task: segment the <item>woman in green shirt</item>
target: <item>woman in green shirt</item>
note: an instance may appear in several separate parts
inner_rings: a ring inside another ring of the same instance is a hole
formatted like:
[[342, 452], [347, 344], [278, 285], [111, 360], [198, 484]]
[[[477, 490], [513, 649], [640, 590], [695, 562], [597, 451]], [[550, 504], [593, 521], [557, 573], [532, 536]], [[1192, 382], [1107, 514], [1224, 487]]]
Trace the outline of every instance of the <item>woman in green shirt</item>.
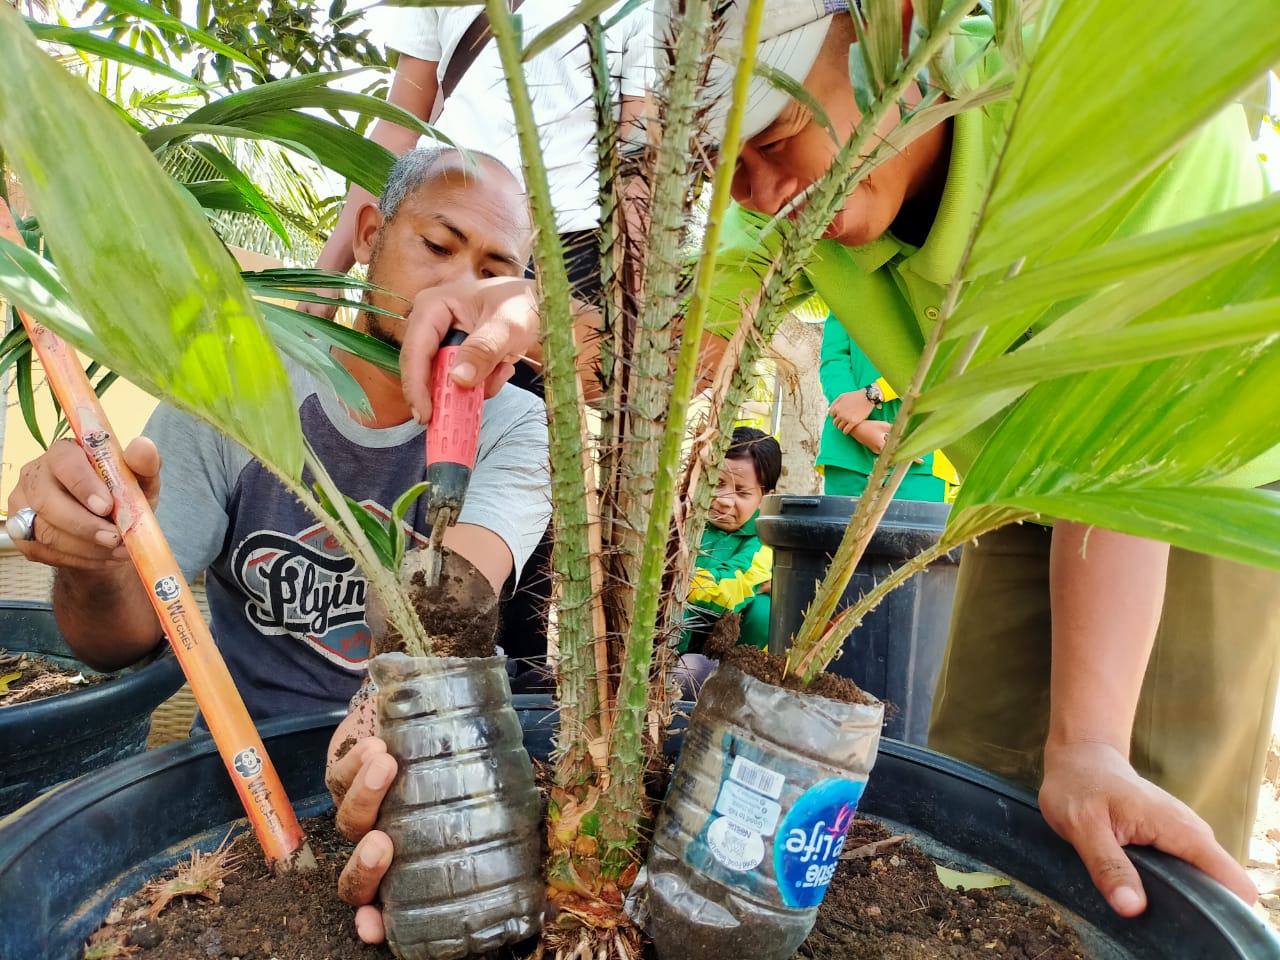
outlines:
[[[825, 495], [859, 497], [865, 490], [876, 458], [901, 404], [896, 394], [834, 316], [829, 316], [825, 325], [821, 353], [820, 379], [830, 409], [824, 423], [816, 462], [823, 470]], [[898, 500], [942, 502], [952, 500], [958, 478], [954, 467], [941, 451], [934, 451], [910, 466], [895, 495]]]

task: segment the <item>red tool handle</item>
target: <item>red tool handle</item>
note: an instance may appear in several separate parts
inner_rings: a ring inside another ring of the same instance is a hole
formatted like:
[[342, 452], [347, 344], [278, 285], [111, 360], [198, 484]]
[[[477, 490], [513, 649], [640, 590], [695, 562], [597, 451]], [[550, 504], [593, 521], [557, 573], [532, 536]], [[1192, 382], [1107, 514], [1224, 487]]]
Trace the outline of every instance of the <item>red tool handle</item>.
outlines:
[[432, 411], [426, 433], [427, 478], [433, 482], [427, 494], [428, 502], [434, 509], [447, 505], [459, 510], [477, 457], [479, 433], [484, 401], [483, 385], [469, 388], [457, 385], [449, 375], [459, 348], [467, 335], [455, 328], [446, 335], [434, 359], [431, 385]]

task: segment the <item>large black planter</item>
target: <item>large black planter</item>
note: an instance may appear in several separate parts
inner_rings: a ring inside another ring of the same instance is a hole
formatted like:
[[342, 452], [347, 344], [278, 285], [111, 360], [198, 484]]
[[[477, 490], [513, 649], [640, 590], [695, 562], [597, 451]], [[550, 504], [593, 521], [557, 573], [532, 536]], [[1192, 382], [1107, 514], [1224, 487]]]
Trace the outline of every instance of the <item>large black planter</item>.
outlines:
[[[10, 812], [56, 784], [145, 750], [152, 711], [182, 686], [183, 674], [177, 660], [166, 653], [114, 675], [112, 680], [55, 697], [0, 708], [0, 741], [4, 755], [0, 766], [0, 815]], [[58, 631], [50, 605], [43, 603], [0, 599], [0, 647], [12, 654], [28, 652], [93, 674], [74, 659]]]
[[[241, 810], [211, 740], [201, 737], [152, 751], [79, 779], [0, 822], [0, 957], [4, 960], [71, 960], [79, 957], [83, 942], [104, 917], [113, 899], [136, 890], [144, 879], [178, 859], [193, 839], [215, 847]], [[1072, 850], [1047, 828], [1030, 796], [974, 768], [911, 745], [884, 740], [861, 809], [907, 828], [919, 841], [933, 838], [966, 866], [984, 865], [1049, 897], [1081, 920], [1078, 927], [1098, 960], [1280, 960], [1280, 941], [1238, 900], [1189, 866], [1144, 848], [1131, 850], [1150, 898], [1150, 908], [1139, 918], [1126, 921], [1109, 912]], [[329, 804], [323, 785], [324, 756], [338, 713], [263, 725], [264, 742], [295, 805], [303, 815], [318, 813]], [[526, 731], [526, 744], [534, 756], [547, 755], [554, 724], [544, 697], [515, 697]]]
[[[920, 745], [925, 744], [933, 695], [945, 647], [961, 550], [955, 549], [891, 593], [853, 632], [829, 670], [853, 679], [859, 686], [888, 703], [884, 735]], [[774, 495], [765, 496], [756, 525], [760, 540], [774, 549], [770, 630], [770, 647], [775, 652], [784, 652], [792, 636], [796, 633], [848, 525], [857, 502], [853, 497]], [[848, 607], [906, 560], [937, 544], [950, 511], [950, 504], [896, 500], [891, 503], [836, 609]]]

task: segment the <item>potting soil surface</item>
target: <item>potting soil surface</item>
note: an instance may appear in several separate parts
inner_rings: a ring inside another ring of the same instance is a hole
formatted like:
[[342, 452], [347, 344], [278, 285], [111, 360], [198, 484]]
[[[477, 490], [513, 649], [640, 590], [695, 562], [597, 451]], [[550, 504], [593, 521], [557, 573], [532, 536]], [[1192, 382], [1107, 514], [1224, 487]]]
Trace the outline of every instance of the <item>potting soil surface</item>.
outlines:
[[28, 653], [10, 654], [0, 649], [0, 707], [29, 702], [55, 696], [108, 680], [110, 676], [61, 666], [43, 657]]
[[[868, 819], [855, 819], [845, 842], [842, 862], [820, 908], [816, 925], [796, 956], [822, 960], [965, 960], [996, 957], [1005, 960], [1086, 960], [1087, 955], [1070, 923], [1049, 904], [1027, 903], [1013, 895], [1007, 887], [965, 890], [942, 885], [935, 861], [905, 838], [893, 837], [882, 823]], [[957, 875], [952, 882], [964, 883]]]
[[[1083, 960], [1087, 957], [1069, 924], [1049, 906], [1024, 903], [1006, 889], [962, 891], [943, 887], [933, 861], [907, 839], [895, 838], [876, 820], [855, 820], [846, 843], [845, 856], [823, 902], [814, 931], [796, 957], [836, 960]], [[317, 872], [273, 878], [250, 834], [243, 834], [229, 845], [233, 873], [208, 885], [209, 899], [200, 895], [177, 895], [155, 914], [154, 907], [169, 895], [161, 890], [164, 878], [116, 905], [83, 954], [86, 960], [131, 956], [145, 960], [373, 960], [393, 957], [387, 947], [361, 944], [354, 935], [353, 909], [337, 898], [337, 879], [351, 847], [336, 833], [331, 813], [303, 821], [319, 866]], [[509, 953], [512, 958], [532, 955], [533, 943]]]

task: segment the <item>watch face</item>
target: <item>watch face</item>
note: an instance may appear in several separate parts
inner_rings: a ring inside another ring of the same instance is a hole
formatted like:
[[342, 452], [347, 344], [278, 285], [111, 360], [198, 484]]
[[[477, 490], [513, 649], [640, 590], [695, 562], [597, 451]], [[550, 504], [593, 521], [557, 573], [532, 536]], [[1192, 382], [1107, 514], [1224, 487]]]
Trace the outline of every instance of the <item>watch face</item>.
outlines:
[[865, 394], [870, 401], [878, 405], [883, 402], [884, 398], [883, 393], [878, 384], [874, 383], [869, 385], [865, 389]]

